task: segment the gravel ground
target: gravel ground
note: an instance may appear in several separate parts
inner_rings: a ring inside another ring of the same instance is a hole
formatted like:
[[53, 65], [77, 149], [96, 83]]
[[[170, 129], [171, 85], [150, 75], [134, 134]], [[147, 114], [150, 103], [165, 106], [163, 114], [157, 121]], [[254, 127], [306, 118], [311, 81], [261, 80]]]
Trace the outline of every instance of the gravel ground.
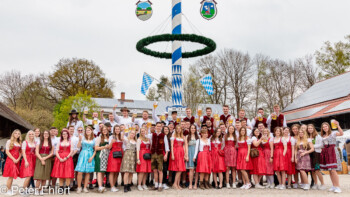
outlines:
[[[99, 196], [114, 196], [118, 195], [138, 197], [153, 196], [157, 195], [160, 196], [172, 197], [173, 196], [217, 196], [231, 196], [235, 195], [254, 196], [254, 197], [259, 195], [272, 197], [291, 196], [349, 196], [350, 192], [350, 175], [340, 175], [340, 181], [341, 185], [342, 193], [338, 194], [331, 193], [326, 190], [323, 191], [317, 190], [304, 191], [300, 189], [289, 189], [285, 190], [267, 189], [251, 189], [247, 190], [235, 189], [221, 189], [199, 190], [201, 189], [193, 190], [184, 189], [179, 191], [172, 189], [162, 191], [164, 192], [152, 191], [138, 191], [136, 187], [132, 187], [132, 191], [124, 194], [121, 187], [119, 187], [120, 191], [116, 193], [113, 193], [108, 190], [108, 191], [102, 194], [98, 193], [96, 189], [87, 193], [77, 194], [73, 192], [69, 195], [74, 196], [94, 197]], [[5, 186], [7, 179], [0, 176], [1, 191], [0, 196], [4, 196], [3, 189]], [[325, 181], [328, 188], [331, 187], [331, 181], [329, 175], [324, 175]], [[19, 178], [14, 181], [14, 185], [22, 185], [24, 179]], [[61, 196], [59, 195], [49, 195], [52, 196]], [[136, 181], [136, 175], [135, 177], [134, 184]], [[19, 194], [16, 195], [19, 196]]]

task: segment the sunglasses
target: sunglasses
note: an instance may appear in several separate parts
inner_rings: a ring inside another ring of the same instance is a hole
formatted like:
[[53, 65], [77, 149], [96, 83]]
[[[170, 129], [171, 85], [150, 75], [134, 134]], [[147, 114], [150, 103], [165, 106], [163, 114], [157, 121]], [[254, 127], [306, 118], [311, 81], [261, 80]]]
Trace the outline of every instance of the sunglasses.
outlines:
[[77, 130], [80, 131], [84, 131], [82, 130]]

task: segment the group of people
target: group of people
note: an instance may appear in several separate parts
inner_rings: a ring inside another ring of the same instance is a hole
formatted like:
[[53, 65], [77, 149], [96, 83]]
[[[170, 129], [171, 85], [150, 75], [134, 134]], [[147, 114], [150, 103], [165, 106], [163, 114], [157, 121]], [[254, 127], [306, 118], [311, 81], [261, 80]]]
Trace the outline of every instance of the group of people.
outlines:
[[[223, 109], [224, 114], [218, 117], [213, 117], [211, 108], [207, 108], [204, 116], [193, 117], [191, 109], [186, 109], [187, 116], [183, 119], [177, 118], [177, 113], [173, 111], [170, 119], [156, 116], [156, 107], [152, 110], [154, 125], [149, 118], [148, 111], [143, 111], [142, 118], [130, 117], [128, 108], [121, 108], [122, 117], [116, 114], [116, 105], [106, 120], [102, 114], [94, 112], [91, 119], [87, 119], [86, 114], [83, 115], [83, 121], [79, 120], [77, 111], [71, 110], [67, 127], [62, 129], [58, 138], [58, 130], [54, 126], [48, 131], [41, 132], [37, 129], [28, 132], [22, 142], [20, 130], [15, 130], [6, 144], [6, 150], [7, 158], [3, 176], [8, 177], [7, 184], [7, 195], [14, 195], [11, 189], [13, 179], [19, 177], [25, 179], [23, 187], [28, 189], [31, 178], [36, 180], [37, 195], [43, 195], [43, 188], [47, 183], [54, 187], [58, 178], [60, 189], [70, 188], [70, 192], [76, 188], [77, 193], [88, 193], [92, 183], [92, 176], [97, 178], [98, 192], [103, 193], [108, 187], [113, 192], [118, 192], [118, 177], [121, 176], [121, 182], [124, 192], [130, 192], [133, 185], [133, 175], [137, 173], [137, 189], [141, 191], [151, 189], [161, 191], [172, 186], [173, 189], [180, 190], [186, 187], [190, 189], [233, 188], [249, 189], [253, 187], [259, 189], [267, 188], [272, 189], [281, 189], [300, 188], [306, 190], [310, 189], [308, 173], [312, 175], [313, 183], [312, 189], [326, 190], [321, 170], [329, 171], [333, 186], [328, 191], [341, 193], [337, 171], [341, 166], [339, 153], [336, 149], [336, 137], [344, 134], [338, 122], [335, 122], [337, 129], [332, 131], [330, 125], [326, 122], [322, 123], [319, 135], [313, 124], [303, 125], [294, 124], [291, 128], [287, 127], [284, 115], [280, 113], [278, 104], [274, 106], [274, 113], [264, 119], [264, 110], [259, 108], [257, 117], [251, 120], [245, 118], [245, 110], [240, 110], [237, 119], [229, 114], [229, 107], [225, 105]], [[265, 175], [267, 184], [262, 183]]]

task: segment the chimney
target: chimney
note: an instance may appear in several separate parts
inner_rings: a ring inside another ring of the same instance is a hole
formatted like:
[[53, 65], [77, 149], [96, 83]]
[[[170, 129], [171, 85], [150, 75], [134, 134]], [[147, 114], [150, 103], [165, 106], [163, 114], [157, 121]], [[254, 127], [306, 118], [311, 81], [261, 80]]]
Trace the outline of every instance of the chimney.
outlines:
[[125, 101], [125, 92], [121, 92], [121, 99], [119, 100]]

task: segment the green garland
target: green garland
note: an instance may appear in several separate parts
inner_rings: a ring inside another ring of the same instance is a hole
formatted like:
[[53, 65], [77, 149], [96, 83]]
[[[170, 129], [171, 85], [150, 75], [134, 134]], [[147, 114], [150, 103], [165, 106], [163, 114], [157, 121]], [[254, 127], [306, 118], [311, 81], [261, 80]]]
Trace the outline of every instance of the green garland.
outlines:
[[145, 47], [153, 43], [165, 41], [186, 41], [198, 43], [205, 45], [206, 45], [206, 47], [202, 49], [197, 50], [190, 52], [186, 52], [182, 53], [182, 58], [189, 58], [201, 56], [208, 54], [212, 52], [216, 49], [216, 43], [211, 39], [201, 36], [194, 34], [161, 34], [163, 35], [159, 35], [147, 37], [141, 40], [137, 43], [136, 48], [139, 52], [155, 57], [169, 59], [173, 58], [172, 57], [172, 53], [162, 52], [153, 51]]

